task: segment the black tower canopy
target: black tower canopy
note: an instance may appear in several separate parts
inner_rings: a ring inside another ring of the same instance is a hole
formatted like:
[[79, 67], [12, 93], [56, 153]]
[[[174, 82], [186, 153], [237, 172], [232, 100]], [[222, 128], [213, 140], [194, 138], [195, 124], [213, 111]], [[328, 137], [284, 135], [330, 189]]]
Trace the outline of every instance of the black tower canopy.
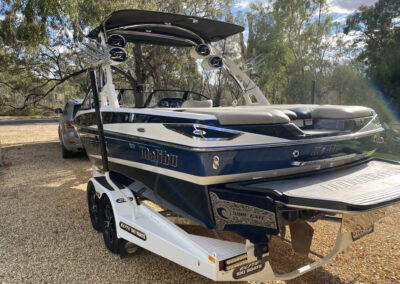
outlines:
[[241, 26], [224, 22], [197, 17], [152, 11], [136, 10], [121, 10], [112, 13], [108, 17], [101, 25], [91, 31], [88, 35], [89, 38], [96, 38], [100, 30], [104, 30], [107, 35], [118, 34], [124, 36], [127, 42], [138, 42], [142, 43], [181, 46], [190, 46], [199, 44], [203, 42], [207, 43], [224, 39], [232, 35], [242, 32], [245, 29]]

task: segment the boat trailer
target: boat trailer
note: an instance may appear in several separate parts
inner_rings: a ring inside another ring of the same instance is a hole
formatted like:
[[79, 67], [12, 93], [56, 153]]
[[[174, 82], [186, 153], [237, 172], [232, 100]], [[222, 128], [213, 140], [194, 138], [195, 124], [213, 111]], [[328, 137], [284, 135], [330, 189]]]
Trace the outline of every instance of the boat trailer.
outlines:
[[[201, 236], [188, 233], [172, 221], [170, 217], [164, 215], [143, 202], [134, 194], [132, 189], [113, 180], [113, 172], [106, 172], [102, 175], [93, 167], [93, 177], [89, 180], [87, 190], [88, 201], [92, 224], [95, 229], [102, 231], [107, 248], [114, 253], [118, 253], [123, 257], [137, 252], [138, 248], [143, 248], [215, 281], [245, 281], [290, 280], [319, 267], [330, 261], [334, 256], [343, 251], [355, 241], [372, 232], [374, 223], [384, 216], [384, 210], [380, 207], [364, 211], [349, 211], [351, 208], [342, 208], [341, 210], [325, 209], [328, 214], [332, 216], [325, 219], [341, 223], [332, 251], [315, 262], [299, 268], [289, 273], [281, 274], [272, 268], [268, 254], [261, 258], [255, 256], [254, 247], [249, 241], [242, 243]], [[319, 178], [318, 187], [326, 190], [331, 193], [330, 199], [334, 196], [342, 197], [344, 186], [338, 186], [345, 184], [350, 178], [360, 185], [352, 188], [353, 192], [366, 185], [354, 178], [354, 175], [364, 178], [367, 170], [387, 167], [384, 171], [391, 171], [393, 174], [377, 174], [375, 178], [366, 179], [372, 188], [376, 182], [386, 185], [392, 183], [394, 178], [400, 180], [400, 165], [383, 161], [371, 161], [369, 166], [352, 169], [350, 174], [334, 178], [334, 182], [338, 185], [336, 189], [331, 187], [333, 180], [325, 175]], [[293, 250], [303, 254], [309, 254], [312, 236], [307, 229], [309, 225], [305, 222], [297, 224], [297, 236], [295, 231], [296, 227], [291, 227]], [[370, 190], [369, 194], [364, 194], [357, 199], [358, 205], [366, 204], [370, 206], [378, 201], [391, 200], [396, 195], [398, 200], [400, 196], [400, 186], [394, 186], [377, 196], [375, 191]], [[310, 181], [317, 177], [307, 177], [290, 181], [281, 184], [286, 186], [286, 194], [292, 198], [298, 193], [304, 194], [311, 185]], [[309, 206], [292, 202], [289, 204], [279, 204], [293, 209], [310, 208]], [[299, 184], [295, 190], [287, 190], [294, 183]], [[285, 191], [278, 185], [275, 181], [275, 190]], [[129, 186], [143, 186], [139, 181]], [[313, 208], [323, 213], [324, 208]], [[322, 204], [324, 200], [318, 200], [317, 204]], [[99, 214], [99, 210], [105, 210], [104, 214]], [[330, 174], [336, 176], [335, 172]]]

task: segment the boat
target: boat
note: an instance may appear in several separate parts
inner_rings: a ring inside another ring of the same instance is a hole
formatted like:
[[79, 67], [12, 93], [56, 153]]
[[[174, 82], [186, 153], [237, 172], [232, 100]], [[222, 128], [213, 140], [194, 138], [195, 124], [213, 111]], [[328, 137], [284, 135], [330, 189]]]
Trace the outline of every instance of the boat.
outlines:
[[[89, 158], [99, 170], [106, 164], [114, 181], [130, 189], [135, 195], [146, 198], [175, 213], [209, 229], [233, 231], [256, 245], [258, 256], [268, 251], [268, 235], [277, 235], [285, 225], [301, 221], [316, 220], [333, 212], [359, 212], [383, 207], [400, 200], [399, 186], [392, 187], [400, 173], [398, 165], [371, 159], [378, 145], [383, 142], [383, 130], [376, 112], [371, 108], [359, 106], [304, 104], [270, 104], [246, 71], [217, 48], [217, 42], [243, 31], [243, 27], [229, 23], [191, 16], [140, 10], [121, 10], [113, 13], [87, 35], [95, 44], [85, 46], [97, 74], [92, 94], [99, 92], [100, 101], [98, 117], [90, 94], [73, 120]], [[213, 100], [213, 96], [195, 89], [155, 88], [147, 82], [139, 82], [135, 93], [143, 96], [144, 106], [129, 107], [120, 100], [113, 83], [112, 66], [125, 62], [129, 57], [125, 48], [127, 43], [155, 46], [169, 46], [171, 51], [182, 50], [193, 58], [193, 66], [208, 76], [207, 86], [212, 90], [225, 94], [240, 94], [223, 107]], [[336, 187], [340, 193], [325, 187], [314, 191], [311, 186], [321, 180], [328, 180], [351, 173], [359, 173], [350, 181]], [[366, 182], [376, 184], [375, 191], [364, 192], [356, 186]], [[223, 86], [216, 75], [227, 73]], [[354, 188], [353, 192], [345, 192], [348, 187]]]

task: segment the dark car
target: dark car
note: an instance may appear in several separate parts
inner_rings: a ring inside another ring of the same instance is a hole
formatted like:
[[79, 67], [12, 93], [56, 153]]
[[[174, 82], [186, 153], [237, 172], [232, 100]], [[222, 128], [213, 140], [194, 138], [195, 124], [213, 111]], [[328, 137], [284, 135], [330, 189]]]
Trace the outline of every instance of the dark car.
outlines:
[[62, 113], [59, 122], [59, 126], [58, 131], [61, 144], [62, 152], [62, 158], [69, 158], [73, 156], [74, 152], [83, 152], [84, 150], [81, 142], [79, 136], [75, 130], [72, 124], [74, 118], [76, 114], [83, 102], [83, 99], [70, 99], [67, 103], [62, 111], [60, 107], [56, 109], [56, 113]]

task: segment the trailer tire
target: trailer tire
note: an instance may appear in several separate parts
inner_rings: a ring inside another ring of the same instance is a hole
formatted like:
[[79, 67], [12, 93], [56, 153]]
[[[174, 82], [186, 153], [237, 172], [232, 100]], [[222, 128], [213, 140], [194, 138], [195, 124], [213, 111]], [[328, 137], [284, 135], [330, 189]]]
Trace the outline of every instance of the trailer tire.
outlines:
[[94, 186], [92, 182], [89, 182], [87, 186], [87, 198], [89, 213], [90, 218], [92, 226], [95, 230], [100, 231], [102, 230], [101, 226], [100, 217], [100, 201], [98, 197], [96, 195], [96, 191]]
[[102, 225], [103, 235], [104, 242], [109, 251], [113, 253], [119, 253], [119, 240], [117, 236], [116, 224], [113, 210], [112, 205], [108, 197], [104, 196], [100, 202], [100, 221]]

